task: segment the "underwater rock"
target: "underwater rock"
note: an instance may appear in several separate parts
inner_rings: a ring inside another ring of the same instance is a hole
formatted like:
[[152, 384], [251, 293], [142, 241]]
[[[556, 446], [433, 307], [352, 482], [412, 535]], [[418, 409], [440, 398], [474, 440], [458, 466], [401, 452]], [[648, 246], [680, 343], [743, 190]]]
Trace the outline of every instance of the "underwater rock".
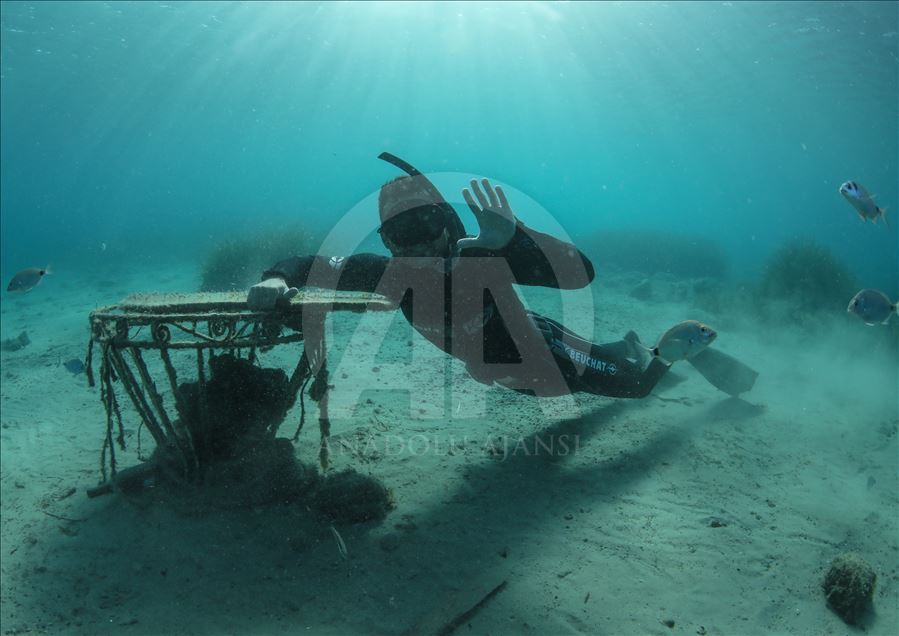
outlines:
[[27, 346], [31, 342], [25, 330], [17, 337], [4, 340], [0, 344], [0, 348], [4, 351], [17, 351]]
[[75, 375], [77, 375], [84, 372], [86, 367], [81, 359], [74, 358], [65, 362], [63, 365], [66, 369], [66, 370]]
[[196, 457], [186, 462], [174, 444], [157, 446], [150, 460], [135, 468], [122, 471], [111, 480], [89, 491], [91, 497], [116, 492], [148, 502], [173, 506], [187, 514], [205, 514], [213, 510], [253, 508], [272, 505], [298, 505], [304, 513], [310, 510], [335, 525], [383, 520], [394, 506], [392, 493], [376, 479], [347, 470], [323, 478], [314, 466], [298, 461], [291, 440], [275, 436], [293, 401], [288, 376], [282, 369], [260, 368], [246, 359], [227, 353], [209, 358], [210, 373], [205, 382], [184, 382], [178, 388], [176, 431], [186, 429], [190, 432], [189, 442]]
[[348, 524], [383, 520], [389, 511], [394, 508], [392, 493], [376, 479], [348, 469], [325, 478], [318, 486], [312, 495], [312, 507], [322, 514], [328, 517], [336, 524]]
[[629, 291], [629, 295], [634, 298], [641, 300], [649, 300], [653, 294], [653, 289], [651, 281], [648, 279], [644, 279]]
[[286, 438], [249, 438], [238, 439], [232, 457], [215, 459], [202, 466], [202, 478], [190, 487], [184, 478], [183, 465], [171, 448], [157, 447], [150, 459], [142, 464], [121, 470], [110, 480], [87, 491], [90, 498], [116, 492], [128, 496], [167, 505], [189, 515], [204, 514], [210, 511], [251, 508], [272, 505], [305, 505], [307, 498], [321, 479], [315, 466], [301, 462], [296, 458], [292, 443]]
[[180, 413], [182, 418], [190, 428], [196, 453], [201, 463], [211, 459], [233, 456], [237, 441], [245, 437], [260, 438], [275, 430], [283, 420], [290, 405], [289, 379], [283, 370], [259, 368], [246, 359], [237, 358], [229, 353], [210, 358], [211, 379], [205, 383], [205, 418], [201, 417], [200, 391], [196, 382], [183, 383], [179, 388], [182, 395], [184, 412]]
[[860, 555], [853, 553], [845, 553], [834, 559], [826, 575], [822, 586], [829, 606], [848, 624], [855, 624], [872, 604], [874, 587], [876, 582], [876, 575], [873, 569]]
[[207, 465], [204, 475], [203, 486], [204, 496], [218, 507], [233, 508], [253, 507], [275, 504], [283, 505], [301, 503], [309, 492], [321, 480], [315, 468], [297, 460], [292, 443], [287, 438], [258, 439], [241, 439], [233, 458], [220, 460]]

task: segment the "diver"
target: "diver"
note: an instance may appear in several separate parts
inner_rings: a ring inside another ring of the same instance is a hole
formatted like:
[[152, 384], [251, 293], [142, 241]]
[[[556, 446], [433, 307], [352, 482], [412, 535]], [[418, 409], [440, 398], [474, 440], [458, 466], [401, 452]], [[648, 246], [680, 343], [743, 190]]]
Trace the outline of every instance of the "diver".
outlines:
[[646, 347], [632, 331], [617, 343], [593, 344], [555, 321], [525, 309], [512, 285], [528, 285], [574, 290], [588, 285], [595, 278], [591, 261], [573, 245], [529, 228], [516, 218], [501, 187], [494, 188], [487, 179], [472, 182], [462, 193], [481, 228], [477, 237], [467, 236], [460, 218], [430, 180], [411, 165], [387, 152], [378, 156], [408, 173], [383, 184], [379, 192], [380, 236], [391, 257], [365, 253], [345, 257], [297, 256], [279, 262], [263, 273], [261, 282], [249, 288], [247, 306], [254, 310], [270, 310], [305, 287], [376, 293], [395, 301], [414, 329], [439, 348], [463, 362], [472, 378], [487, 385], [498, 385], [530, 395], [549, 397], [585, 392], [613, 397], [638, 398], [647, 396], [675, 361], [698, 356], [715, 337], [715, 331], [693, 320], [677, 324], [666, 332], [655, 347]]

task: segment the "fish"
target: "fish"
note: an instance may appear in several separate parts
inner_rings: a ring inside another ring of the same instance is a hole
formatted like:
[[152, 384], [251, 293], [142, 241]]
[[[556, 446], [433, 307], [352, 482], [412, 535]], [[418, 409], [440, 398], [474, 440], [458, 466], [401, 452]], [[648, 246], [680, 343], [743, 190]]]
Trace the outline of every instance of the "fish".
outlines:
[[7, 351], [18, 351], [31, 343], [26, 331], [24, 331], [17, 337], [3, 340], [0, 344], [0, 350]]
[[19, 271], [10, 281], [7, 288], [7, 292], [27, 292], [37, 286], [45, 275], [51, 274], [49, 265], [44, 268], [29, 268]]
[[82, 360], [73, 358], [65, 362], [63, 366], [70, 372], [76, 375], [85, 372], [85, 366]]
[[847, 308], [847, 312], [857, 315], [868, 325], [872, 326], [878, 323], [886, 325], [891, 316], [897, 312], [897, 306], [882, 291], [871, 289], [862, 289], [850, 301]]
[[655, 347], [649, 348], [650, 353], [655, 357], [659, 358], [669, 363], [688, 359], [703, 350], [714, 341], [717, 335], [714, 329], [696, 320], [688, 320], [679, 323], [667, 330], [660, 338]]
[[878, 217], [882, 219], [885, 225], [889, 228], [889, 224], [886, 214], [886, 208], [879, 208], [874, 201], [876, 195], [871, 195], [862, 185], [854, 181], [847, 181], [840, 186], [839, 191], [853, 207], [863, 221], [872, 220], [872, 223], [876, 223]]

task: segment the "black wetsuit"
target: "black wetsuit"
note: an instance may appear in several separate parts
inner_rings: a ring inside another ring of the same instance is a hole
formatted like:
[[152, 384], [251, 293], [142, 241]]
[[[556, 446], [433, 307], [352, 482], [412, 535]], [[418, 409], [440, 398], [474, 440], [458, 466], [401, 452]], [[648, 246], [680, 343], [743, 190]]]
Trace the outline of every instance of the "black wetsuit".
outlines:
[[519, 220], [514, 237], [505, 248], [494, 251], [479, 248], [463, 249], [457, 258], [394, 258], [372, 254], [359, 254], [343, 258], [320, 256], [294, 257], [280, 262], [263, 274], [263, 279], [278, 276], [294, 287], [309, 286], [350, 291], [377, 292], [396, 302], [411, 325], [429, 341], [463, 362], [473, 378], [490, 385], [495, 382], [510, 389], [541, 396], [557, 396], [581, 391], [616, 397], [646, 397], [669, 366], [654, 358], [646, 368], [628, 358], [629, 346], [625, 341], [598, 346], [565, 329], [561, 324], [526, 310], [511, 285], [516, 284], [576, 290], [589, 284], [595, 275], [589, 259], [573, 245], [526, 227]]

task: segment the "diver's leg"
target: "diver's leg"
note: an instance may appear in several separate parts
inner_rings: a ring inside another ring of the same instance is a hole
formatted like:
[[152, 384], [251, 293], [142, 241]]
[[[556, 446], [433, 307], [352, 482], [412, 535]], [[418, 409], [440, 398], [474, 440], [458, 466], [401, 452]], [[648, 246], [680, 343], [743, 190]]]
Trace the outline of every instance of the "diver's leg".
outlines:
[[591, 349], [590, 356], [596, 359], [605, 359], [610, 361], [611, 372], [602, 372], [590, 366], [586, 367], [579, 379], [579, 387], [582, 391], [611, 397], [632, 398], [641, 398], [649, 395], [658, 382], [671, 366], [657, 358], [653, 358], [645, 368], [627, 358], [615, 358], [613, 350], [612, 355], [608, 355], [606, 345], [596, 345]]
[[629, 332], [622, 341], [601, 345], [592, 344], [553, 320], [531, 313], [531, 317], [546, 339], [565, 380], [572, 392], [581, 391], [613, 397], [635, 398], [644, 397], [649, 394], [670, 366], [659, 359], [650, 357], [634, 332]]
[[[593, 347], [593, 343], [575, 333], [558, 322], [535, 313], [528, 310], [528, 315], [545, 337], [548, 343], [552, 344], [552, 340], [563, 341], [580, 350], [585, 351]], [[641, 368], [648, 366], [650, 356], [648, 350], [641, 342], [635, 331], [630, 330], [621, 341], [601, 345], [604, 349], [605, 355], [621, 358], [629, 358], [641, 363]]]

